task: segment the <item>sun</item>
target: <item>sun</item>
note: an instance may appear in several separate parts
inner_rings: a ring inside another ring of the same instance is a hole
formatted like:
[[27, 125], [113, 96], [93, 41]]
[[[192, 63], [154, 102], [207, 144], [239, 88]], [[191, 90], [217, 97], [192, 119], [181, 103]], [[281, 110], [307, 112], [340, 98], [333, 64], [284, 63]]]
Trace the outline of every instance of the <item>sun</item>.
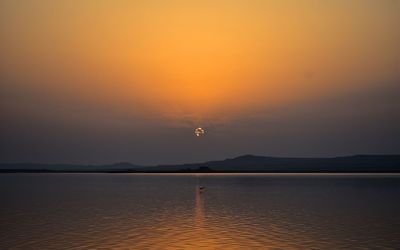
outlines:
[[205, 134], [205, 130], [203, 128], [199, 127], [197, 128], [196, 128], [194, 132], [197, 137], [201, 136]]

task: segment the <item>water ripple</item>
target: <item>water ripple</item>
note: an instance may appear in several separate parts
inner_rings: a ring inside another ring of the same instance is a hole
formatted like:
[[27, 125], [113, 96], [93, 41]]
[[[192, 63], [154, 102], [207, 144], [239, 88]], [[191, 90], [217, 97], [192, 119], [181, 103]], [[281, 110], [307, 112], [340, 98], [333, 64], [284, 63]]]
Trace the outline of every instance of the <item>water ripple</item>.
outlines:
[[[303, 177], [245, 175], [213, 176], [179, 175], [175, 176], [139, 175], [3, 175], [0, 183], [1, 197], [4, 202], [0, 209], [0, 248], [6, 249], [230, 249], [400, 249], [400, 203], [397, 197], [400, 193], [400, 178], [385, 178], [311, 177]], [[207, 189], [199, 190], [200, 184]]]

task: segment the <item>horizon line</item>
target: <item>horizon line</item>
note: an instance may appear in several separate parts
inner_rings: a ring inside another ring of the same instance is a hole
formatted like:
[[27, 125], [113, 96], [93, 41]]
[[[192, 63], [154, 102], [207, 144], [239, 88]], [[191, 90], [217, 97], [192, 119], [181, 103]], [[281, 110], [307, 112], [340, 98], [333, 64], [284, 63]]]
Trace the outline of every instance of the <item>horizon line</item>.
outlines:
[[373, 156], [377, 157], [392, 156], [400, 156], [400, 152], [396, 154], [357, 154], [336, 156], [322, 157], [298, 157], [276, 156], [269, 156], [250, 154], [245, 154], [236, 156], [236, 157], [217, 160], [209, 160], [193, 162], [181, 163], [173, 163], [151, 164], [137, 164], [127, 161], [123, 161], [110, 163], [96, 164], [74, 163], [51, 163], [29, 162], [0, 162], [0, 165], [5, 165], [10, 164], [15, 165], [19, 164], [40, 165], [61, 165], [84, 166], [102, 166], [122, 164], [128, 164], [133, 165], [136, 167], [146, 167], [169, 166], [187, 165], [196, 164], [202, 164], [211, 162], [215, 162], [228, 160], [232, 160], [245, 157], [273, 158], [296, 159], [324, 159], [347, 158], [352, 157]]

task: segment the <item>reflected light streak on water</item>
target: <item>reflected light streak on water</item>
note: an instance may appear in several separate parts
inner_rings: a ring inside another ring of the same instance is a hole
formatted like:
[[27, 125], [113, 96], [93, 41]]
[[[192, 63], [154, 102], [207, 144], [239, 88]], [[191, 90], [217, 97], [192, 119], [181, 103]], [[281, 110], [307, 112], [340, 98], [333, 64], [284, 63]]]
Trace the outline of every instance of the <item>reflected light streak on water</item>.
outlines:
[[249, 175], [185, 174], [167, 175], [103, 174], [2, 174], [0, 178], [0, 196], [2, 203], [0, 210], [0, 248], [33, 249], [103, 248], [126, 249], [177, 249], [188, 248], [232, 249], [267, 248], [333, 249], [348, 248], [400, 248], [400, 202], [398, 198], [400, 193], [400, 176], [392, 175], [263, 175], [259, 174]]

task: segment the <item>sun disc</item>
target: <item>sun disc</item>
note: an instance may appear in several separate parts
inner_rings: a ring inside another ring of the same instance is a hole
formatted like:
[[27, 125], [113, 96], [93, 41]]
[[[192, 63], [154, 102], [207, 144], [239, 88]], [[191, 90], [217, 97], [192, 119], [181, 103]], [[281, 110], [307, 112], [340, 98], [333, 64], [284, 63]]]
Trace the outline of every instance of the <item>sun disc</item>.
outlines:
[[201, 136], [205, 134], [205, 130], [203, 128], [199, 127], [197, 128], [196, 128], [194, 132], [197, 137]]

